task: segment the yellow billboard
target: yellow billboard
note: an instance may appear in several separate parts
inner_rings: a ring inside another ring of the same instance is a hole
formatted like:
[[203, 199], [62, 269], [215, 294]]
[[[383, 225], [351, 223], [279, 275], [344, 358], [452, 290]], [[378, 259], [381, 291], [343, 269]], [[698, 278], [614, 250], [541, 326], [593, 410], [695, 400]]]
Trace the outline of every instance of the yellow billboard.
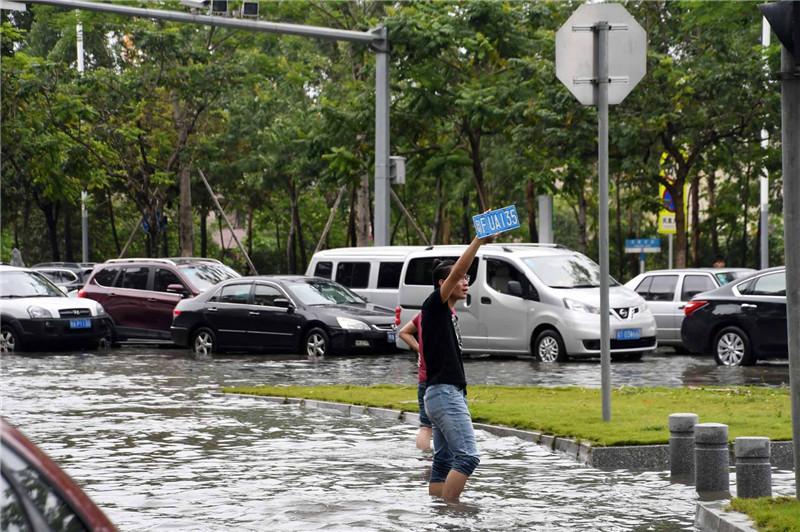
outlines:
[[[665, 185], [659, 183], [659, 195], [661, 206], [658, 217], [658, 228], [657, 232], [660, 234], [676, 234], [676, 206], [671, 194]], [[683, 191], [683, 201], [684, 219], [687, 220], [687, 203], [689, 188], [689, 184], [684, 184]]]

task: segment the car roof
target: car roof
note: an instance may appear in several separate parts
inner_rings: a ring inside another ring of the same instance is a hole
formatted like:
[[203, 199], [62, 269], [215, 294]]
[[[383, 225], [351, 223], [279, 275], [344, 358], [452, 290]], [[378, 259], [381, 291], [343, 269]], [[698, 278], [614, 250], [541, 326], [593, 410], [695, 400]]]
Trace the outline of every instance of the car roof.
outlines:
[[205, 263], [212, 264], [224, 264], [220, 261], [212, 258], [192, 257], [151, 258], [137, 257], [130, 258], [107, 259], [103, 264], [128, 264], [139, 263], [162, 264], [166, 264], [176, 266], [191, 264]]
[[403, 257], [413, 251], [424, 249], [426, 246], [366, 246], [362, 247], [336, 248], [315, 252], [314, 257], [318, 259], [329, 259], [341, 257], [346, 258], [374, 258]]
[[224, 283], [247, 281], [255, 281], [259, 280], [263, 281], [282, 282], [291, 282], [313, 280], [331, 282], [335, 282], [330, 279], [322, 277], [314, 276], [286, 274], [277, 274], [273, 275], [244, 276], [234, 279], [224, 281]]
[[19, 267], [6, 265], [0, 265], [0, 272], [19, 271], [30, 271], [30, 269], [28, 268]]
[[[483, 244], [478, 250], [477, 255], [481, 255], [489, 252], [507, 254], [524, 258], [530, 257], [555, 256], [570, 254], [580, 254], [580, 252], [573, 250], [557, 244], [515, 243], [500, 244], [500, 243]], [[467, 245], [437, 245], [435, 246], [429, 246], [420, 251], [414, 252], [409, 256], [418, 257], [433, 257], [450, 254], [459, 255], [466, 250]]]
[[649, 270], [639, 275], [678, 273], [710, 273], [741, 272], [756, 272], [756, 270], [751, 268], [729, 267], [718, 268], [710, 267], [699, 267], [695, 268], [683, 268], [663, 269]]

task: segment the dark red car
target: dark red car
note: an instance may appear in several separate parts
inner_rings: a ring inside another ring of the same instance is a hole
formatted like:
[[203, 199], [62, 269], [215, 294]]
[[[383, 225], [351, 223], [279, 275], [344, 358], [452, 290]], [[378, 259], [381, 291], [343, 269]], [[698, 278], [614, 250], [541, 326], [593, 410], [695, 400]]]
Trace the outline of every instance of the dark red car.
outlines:
[[0, 417], [0, 435], [2, 458], [2, 492], [0, 496], [0, 514], [2, 518], [2, 530], [63, 531], [115, 531], [116, 527], [102, 511], [63, 470], [16, 428]]
[[92, 299], [99, 302], [115, 322], [116, 336], [115, 340], [140, 339], [171, 342], [170, 329], [173, 309], [182, 298], [197, 296], [222, 281], [239, 277], [239, 274], [219, 261], [212, 259], [198, 258], [138, 259], [113, 259], [97, 265], [83, 288], [78, 292], [78, 296]]

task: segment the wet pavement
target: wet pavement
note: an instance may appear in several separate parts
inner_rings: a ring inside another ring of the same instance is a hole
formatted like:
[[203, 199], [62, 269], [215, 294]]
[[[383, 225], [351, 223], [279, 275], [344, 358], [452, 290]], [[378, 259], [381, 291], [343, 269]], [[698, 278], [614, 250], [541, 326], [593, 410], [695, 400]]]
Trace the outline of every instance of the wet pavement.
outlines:
[[[305, 358], [300, 356], [230, 355], [198, 358], [183, 350], [128, 347], [95, 353], [2, 355], [3, 414], [60, 463], [107, 512], [121, 530], [657, 530], [691, 530], [696, 497], [691, 486], [670, 483], [666, 472], [599, 471], [527, 442], [477, 433], [483, 460], [458, 507], [448, 506], [428, 498], [424, 481], [431, 459], [414, 448], [415, 427], [365, 416], [348, 416], [251, 399], [215, 395], [222, 384], [415, 383], [415, 365], [411, 356]], [[712, 359], [660, 354], [638, 363], [613, 364], [613, 385], [756, 384], [776, 386], [788, 382], [788, 365], [782, 361], [749, 368], [717, 368]], [[586, 361], [550, 366], [525, 360], [476, 358], [465, 363], [469, 380], [473, 383], [599, 386], [599, 362]], [[793, 494], [792, 474], [777, 471], [773, 480], [777, 494]]]

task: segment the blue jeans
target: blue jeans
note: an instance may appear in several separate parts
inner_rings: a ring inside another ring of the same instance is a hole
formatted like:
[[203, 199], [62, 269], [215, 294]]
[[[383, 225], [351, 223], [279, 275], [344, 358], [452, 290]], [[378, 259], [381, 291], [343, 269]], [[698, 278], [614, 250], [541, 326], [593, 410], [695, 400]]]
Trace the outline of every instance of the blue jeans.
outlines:
[[429, 418], [425, 409], [425, 404], [424, 397], [427, 386], [425, 381], [418, 383], [418, 394], [419, 416], [419, 422], [420, 426], [430, 428], [432, 424]]
[[467, 476], [471, 475], [479, 463], [479, 456], [475, 440], [471, 417], [468, 409], [464, 392], [456, 386], [447, 384], [435, 384], [427, 387], [424, 398], [426, 411], [433, 424], [433, 436], [434, 454], [430, 482], [444, 482], [450, 470], [455, 470]]

